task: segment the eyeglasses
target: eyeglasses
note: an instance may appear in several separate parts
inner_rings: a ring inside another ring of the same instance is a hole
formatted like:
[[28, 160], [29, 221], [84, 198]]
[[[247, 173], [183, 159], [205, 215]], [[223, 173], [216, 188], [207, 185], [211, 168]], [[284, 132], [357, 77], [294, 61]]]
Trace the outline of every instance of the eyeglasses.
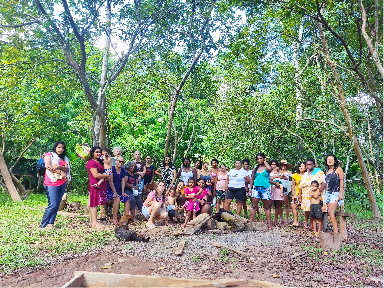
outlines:
[[118, 162], [121, 164], [124, 164], [126, 162], [122, 161], [119, 160]]

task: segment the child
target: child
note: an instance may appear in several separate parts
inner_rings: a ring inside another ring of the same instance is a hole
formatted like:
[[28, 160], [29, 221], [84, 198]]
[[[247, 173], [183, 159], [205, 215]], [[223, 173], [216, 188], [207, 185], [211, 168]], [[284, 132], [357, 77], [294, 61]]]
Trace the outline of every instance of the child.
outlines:
[[[110, 182], [109, 183], [114, 194], [114, 197], [117, 197], [118, 195], [116, 191], [115, 187], [113, 183], [112, 163], [112, 159], [110, 155], [109, 149], [105, 148], [102, 151], [102, 159], [104, 163], [104, 174], [106, 174], [110, 176], [106, 180]], [[103, 178], [96, 184], [91, 185], [96, 188], [100, 188], [100, 186], [103, 182], [105, 178]]]
[[[311, 202], [310, 209], [310, 218], [313, 224], [313, 228], [316, 236], [318, 236], [322, 228], [322, 223], [323, 213], [321, 199], [321, 194], [319, 190], [319, 185], [318, 181], [315, 180], [311, 182], [311, 186], [309, 196], [311, 197], [310, 204]], [[318, 227], [316, 232], [316, 230], [316, 219], [318, 222]]]
[[175, 212], [175, 221], [178, 221], [177, 214], [178, 216], [178, 209], [176, 199], [176, 193], [173, 187], [170, 187], [168, 191], [167, 204], [167, 206], [166, 211], [168, 212], [172, 210], [176, 211]]
[[200, 210], [199, 203], [195, 196], [199, 191], [199, 187], [194, 187], [195, 183], [194, 178], [189, 178], [188, 182], [188, 186], [184, 189], [185, 198], [188, 199], [188, 205], [186, 209], [187, 210], [187, 214], [185, 219], [185, 223], [181, 226], [185, 228], [191, 216], [192, 213], [193, 215], [193, 219], [197, 218], [196, 217], [196, 212]]
[[185, 186], [183, 181], [180, 181], [177, 186], [176, 189], [176, 194], [175, 194], [177, 206], [178, 206], [178, 211], [179, 209], [181, 211], [181, 215], [184, 215], [184, 211], [186, 207], [185, 208], [186, 200], [184, 193], [184, 190]]

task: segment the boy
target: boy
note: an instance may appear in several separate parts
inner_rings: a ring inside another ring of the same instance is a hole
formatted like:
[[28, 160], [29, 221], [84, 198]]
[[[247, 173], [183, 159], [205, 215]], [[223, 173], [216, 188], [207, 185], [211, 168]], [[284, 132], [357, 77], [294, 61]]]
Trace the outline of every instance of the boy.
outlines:
[[[319, 190], [319, 185], [318, 181], [315, 180], [311, 182], [311, 188], [309, 195], [311, 197], [310, 204], [311, 202], [310, 211], [310, 218], [313, 224], [313, 228], [316, 236], [318, 236], [322, 228], [322, 221], [323, 213], [321, 199], [321, 194]], [[316, 232], [316, 230], [316, 219], [318, 222], [318, 227]]]

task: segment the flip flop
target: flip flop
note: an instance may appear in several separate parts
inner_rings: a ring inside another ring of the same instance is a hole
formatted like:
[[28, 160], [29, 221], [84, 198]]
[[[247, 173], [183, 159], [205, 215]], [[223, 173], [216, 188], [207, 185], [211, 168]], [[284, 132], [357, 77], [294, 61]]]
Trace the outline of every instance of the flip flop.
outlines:
[[151, 224], [146, 223], [146, 227], [148, 227], [150, 229], [156, 228], [157, 227], [153, 224], [149, 225]]
[[268, 226], [269, 231], [270, 230], [273, 230], [273, 226]]

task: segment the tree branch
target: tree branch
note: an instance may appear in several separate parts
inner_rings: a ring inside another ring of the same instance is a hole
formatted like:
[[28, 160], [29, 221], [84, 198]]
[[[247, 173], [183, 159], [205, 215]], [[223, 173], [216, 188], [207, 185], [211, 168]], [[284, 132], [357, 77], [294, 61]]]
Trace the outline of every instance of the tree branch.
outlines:
[[41, 23], [40, 19], [37, 19], [33, 21], [20, 24], [12, 25], [0, 25], [0, 28], [19, 28], [35, 24]]
[[344, 127], [342, 127], [334, 123], [327, 121], [318, 119], [308, 118], [303, 118], [298, 121], [301, 121], [308, 120], [321, 123], [331, 125], [336, 127], [346, 134], [347, 137], [348, 135], [349, 134], [345, 131], [348, 130]]
[[30, 142], [21, 153], [18, 157], [16, 161], [9, 170], [9, 171], [11, 174], [14, 167], [15, 167], [25, 153], [32, 145], [36, 140], [33, 138]]

